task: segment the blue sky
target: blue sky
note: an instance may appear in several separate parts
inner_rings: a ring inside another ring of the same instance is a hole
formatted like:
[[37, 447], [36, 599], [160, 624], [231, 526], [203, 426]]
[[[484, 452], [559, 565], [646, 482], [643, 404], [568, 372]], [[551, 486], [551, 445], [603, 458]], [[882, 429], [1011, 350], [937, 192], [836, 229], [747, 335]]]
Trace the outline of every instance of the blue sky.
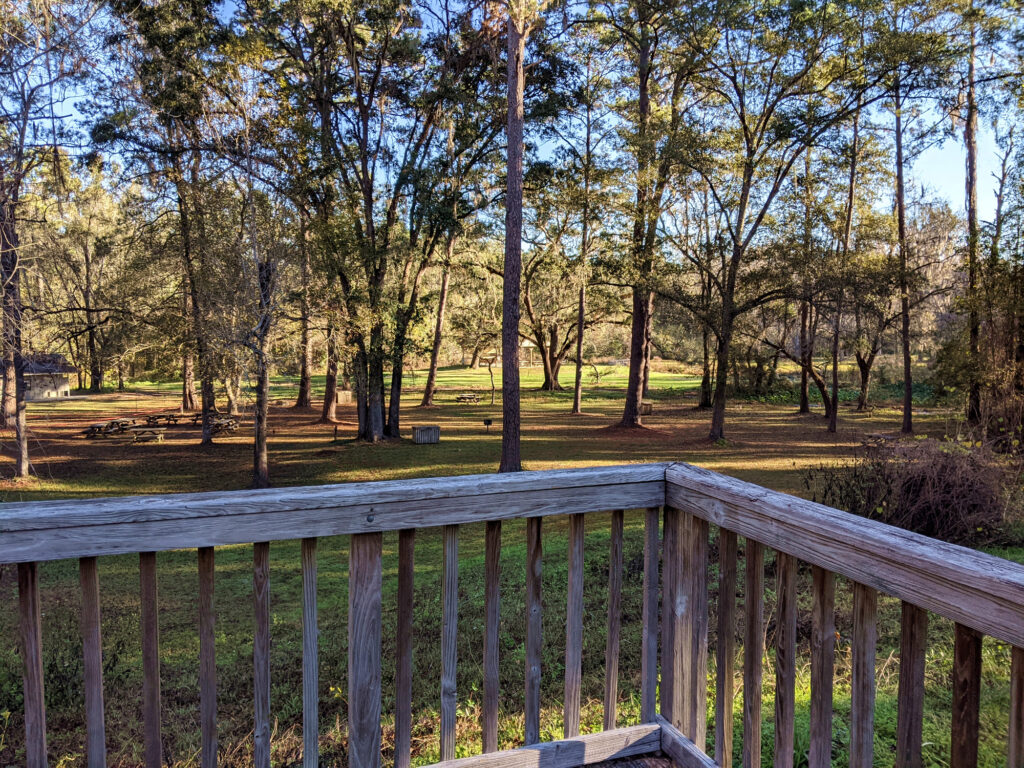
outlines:
[[[965, 208], [965, 150], [962, 137], [946, 139], [943, 144], [929, 149], [918, 157], [912, 169], [912, 178], [948, 201], [953, 211], [962, 215]], [[996, 182], [993, 175], [998, 169], [998, 157], [993, 134], [989, 126], [980, 126], [978, 149], [979, 156], [978, 188], [979, 215], [982, 221], [990, 220], [994, 214]]]

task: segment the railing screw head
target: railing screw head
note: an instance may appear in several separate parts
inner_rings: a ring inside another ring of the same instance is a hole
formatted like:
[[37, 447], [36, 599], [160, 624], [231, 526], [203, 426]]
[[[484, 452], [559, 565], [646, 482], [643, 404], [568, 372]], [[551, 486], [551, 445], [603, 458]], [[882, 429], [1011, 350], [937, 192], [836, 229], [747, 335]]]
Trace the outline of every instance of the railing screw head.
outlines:
[[368, 514], [366, 518], [367, 522], [371, 522], [372, 523], [374, 519], [374, 515], [372, 514]]

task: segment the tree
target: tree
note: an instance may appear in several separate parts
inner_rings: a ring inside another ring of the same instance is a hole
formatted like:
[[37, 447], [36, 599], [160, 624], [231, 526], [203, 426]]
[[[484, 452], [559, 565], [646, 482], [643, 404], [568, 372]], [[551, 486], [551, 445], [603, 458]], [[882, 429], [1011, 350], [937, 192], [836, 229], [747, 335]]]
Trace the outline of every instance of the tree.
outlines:
[[5, 421], [13, 417], [18, 453], [15, 472], [18, 477], [28, 477], [30, 470], [25, 403], [23, 340], [24, 310], [22, 300], [19, 224], [21, 195], [26, 181], [32, 172], [57, 154], [56, 147], [69, 140], [67, 123], [57, 118], [57, 111], [86, 69], [85, 29], [91, 23], [95, 8], [86, 0], [44, 2], [13, 1], [6, 4], [4, 17], [0, 22], [0, 281], [2, 288], [4, 403], [1, 409]]

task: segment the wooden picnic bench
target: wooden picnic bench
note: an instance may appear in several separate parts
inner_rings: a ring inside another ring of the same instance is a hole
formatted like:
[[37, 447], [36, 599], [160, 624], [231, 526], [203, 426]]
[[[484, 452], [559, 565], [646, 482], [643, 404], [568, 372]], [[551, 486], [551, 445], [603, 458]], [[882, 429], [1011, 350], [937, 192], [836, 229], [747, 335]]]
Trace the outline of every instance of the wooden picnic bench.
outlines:
[[152, 426], [159, 424], [163, 422], [167, 424], [176, 424], [184, 416], [177, 412], [166, 412], [168, 413], [150, 414], [146, 416], [146, 424]]
[[[201, 411], [194, 414], [190, 417], [193, 425], [197, 425], [201, 423], [203, 418], [203, 412]], [[212, 418], [216, 421], [219, 418], [224, 417], [224, 414], [218, 410], [214, 409], [211, 413]], [[225, 418], [231, 418], [230, 416]]]
[[165, 427], [149, 425], [147, 426], [132, 426], [127, 431], [132, 434], [133, 442], [164, 442]]
[[475, 393], [463, 393], [456, 396], [456, 401], [459, 403], [479, 403], [479, 396]]
[[239, 426], [236, 419], [228, 417], [229, 418], [221, 418], [212, 420], [211, 431], [214, 436], [215, 435], [225, 432], [230, 434], [235, 432]]
[[134, 419], [124, 418], [119, 418], [102, 422], [94, 423], [81, 432], [88, 438], [105, 437], [123, 433], [136, 422]]

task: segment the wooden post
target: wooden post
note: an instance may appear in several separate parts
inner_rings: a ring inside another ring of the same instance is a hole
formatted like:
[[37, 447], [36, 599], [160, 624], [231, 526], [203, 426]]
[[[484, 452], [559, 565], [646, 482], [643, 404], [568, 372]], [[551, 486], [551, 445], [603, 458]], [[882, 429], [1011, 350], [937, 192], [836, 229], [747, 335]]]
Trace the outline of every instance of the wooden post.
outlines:
[[833, 573], [815, 566], [813, 570], [813, 584], [814, 600], [812, 610], [810, 739], [809, 768], [831, 768], [834, 660], [835, 632], [835, 619], [834, 596], [835, 578]]
[[707, 571], [708, 567], [708, 522], [687, 513], [683, 521], [688, 533], [683, 537], [688, 543], [687, 584], [687, 595], [683, 635], [689, 641], [683, 646], [690, 651], [684, 658], [685, 669], [683, 679], [689, 681], [685, 693], [687, 701], [684, 711], [686, 717], [683, 734], [689, 738], [703, 751], [706, 745], [707, 692], [708, 611]]
[[26, 768], [46, 768], [47, 762], [44, 685], [43, 680], [41, 625], [41, 610], [38, 585], [38, 566], [35, 562], [18, 564], [18, 580], [21, 648], [23, 668]]
[[763, 622], [764, 602], [763, 590], [764, 564], [763, 548], [761, 544], [748, 538], [746, 542], [744, 607], [745, 619], [744, 662], [744, 685], [743, 689], [744, 711], [743, 744], [743, 768], [761, 768], [762, 663], [764, 630]]
[[159, 615], [156, 558], [155, 552], [142, 552], [140, 558], [141, 626], [143, 670], [143, 715], [145, 768], [160, 768], [162, 764], [162, 751], [160, 731], [161, 706], [160, 695], [159, 627], [158, 620]]
[[907, 602], [902, 602], [900, 672], [898, 692], [897, 737], [896, 768], [922, 768], [922, 741], [925, 657], [927, 638], [928, 616], [926, 611]]
[[441, 692], [441, 729], [440, 733], [441, 761], [455, 760], [456, 715], [457, 703], [456, 681], [457, 669], [458, 596], [458, 525], [446, 525], [443, 529], [443, 593], [441, 649], [442, 653]]
[[623, 554], [624, 510], [615, 510], [611, 516], [607, 632], [605, 656], [605, 677], [603, 730], [611, 730], [616, 727], [618, 684], [618, 673], [621, 619], [621, 599]]
[[684, 705], [689, 681], [685, 680], [684, 654], [684, 644], [687, 640], [683, 619], [686, 598], [682, 562], [685, 549], [684, 534], [680, 510], [665, 506], [664, 510], [663, 539], [662, 641], [661, 654], [661, 716], [678, 729], [682, 729], [685, 714]]
[[411, 751], [412, 651], [412, 641], [414, 614], [414, 563], [415, 529], [406, 529], [399, 532], [399, 548], [396, 641], [396, 670], [395, 695], [396, 703], [395, 726], [395, 768], [409, 768], [411, 761]]
[[303, 538], [301, 546], [301, 562], [303, 593], [302, 617], [303, 643], [303, 768], [319, 768], [319, 749], [318, 745], [319, 727], [318, 599], [317, 590], [318, 578], [317, 555], [317, 538]]
[[271, 735], [270, 720], [270, 594], [269, 571], [269, 542], [254, 543], [254, 606], [255, 626], [253, 660], [254, 704], [254, 768], [270, 768], [270, 739]]
[[978, 746], [982, 656], [982, 634], [958, 622], [955, 626], [954, 661], [952, 676], [952, 720], [950, 768], [978, 768]]
[[527, 572], [526, 585], [527, 619], [525, 689], [525, 744], [528, 746], [539, 742], [542, 624], [541, 581], [542, 558], [541, 517], [532, 517], [527, 520], [526, 530], [527, 542]]
[[500, 693], [499, 684], [500, 583], [501, 521], [490, 521], [486, 524], [485, 565], [485, 619], [484, 674], [483, 741], [483, 749], [485, 753], [497, 751], [498, 715]]
[[213, 547], [202, 547], [198, 552], [200, 671], [199, 680], [200, 688], [201, 768], [217, 768], [217, 704], [216, 681], [215, 615], [214, 592], [215, 570], [215, 555]]
[[779, 768], [794, 768], [795, 709], [797, 602], [796, 588], [797, 562], [795, 557], [782, 552], [776, 552], [777, 593], [776, 664], [774, 767]]
[[875, 669], [877, 634], [877, 592], [869, 587], [854, 583], [854, 625], [852, 646], [853, 660], [852, 673], [851, 710], [850, 768], [873, 768], [875, 686]]
[[583, 607], [584, 549], [584, 514], [572, 514], [569, 520], [567, 599], [564, 704], [564, 723], [563, 730], [565, 738], [573, 738], [579, 735], [581, 688], [582, 682]]
[[381, 636], [382, 614], [382, 533], [367, 533], [351, 535], [349, 566], [348, 671], [349, 768], [380, 768], [381, 756], [380, 714], [381, 710]]
[[1008, 737], [1008, 762], [1009, 768], [1024, 768], [1024, 649], [1013, 647], [1011, 656], [1010, 703]]
[[86, 742], [87, 764], [89, 768], [105, 768], [106, 757], [102, 665], [101, 623], [97, 561], [95, 557], [80, 558], [80, 583], [82, 595], [82, 608], [80, 623], [83, 646], [83, 671], [86, 717]]
[[733, 738], [733, 710], [735, 643], [737, 539], [735, 533], [719, 528], [719, 592], [716, 661], [716, 706], [715, 761], [721, 768], [732, 768]]
[[657, 713], [656, 696], [658, 677], [657, 649], [658, 644], [659, 540], [659, 507], [647, 508], [645, 515], [644, 565], [643, 586], [641, 666], [641, 718], [643, 722], [653, 722]]

